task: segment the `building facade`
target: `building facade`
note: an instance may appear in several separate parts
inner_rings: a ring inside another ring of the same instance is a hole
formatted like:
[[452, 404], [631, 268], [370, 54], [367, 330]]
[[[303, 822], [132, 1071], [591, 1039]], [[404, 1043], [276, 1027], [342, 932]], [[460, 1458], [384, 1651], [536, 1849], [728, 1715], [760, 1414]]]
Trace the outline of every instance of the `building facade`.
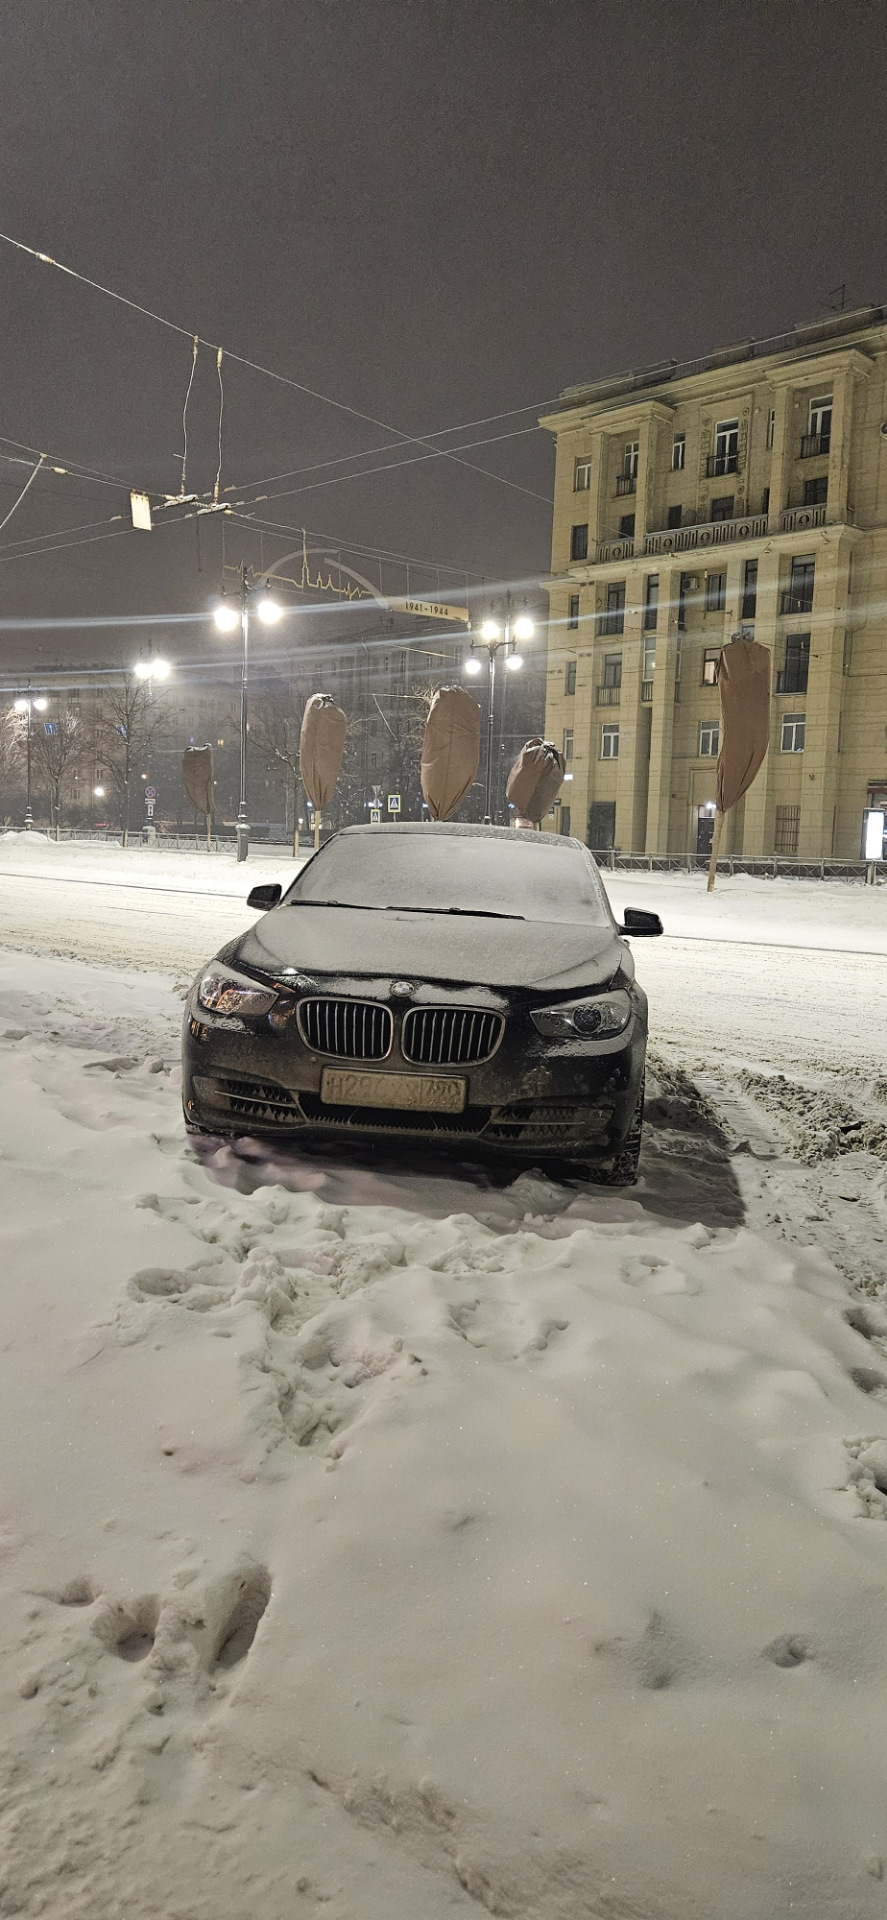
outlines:
[[766, 342], [748, 342], [685, 366], [668, 364], [565, 391], [558, 409], [540, 421], [557, 439], [545, 731], [568, 758], [559, 824], [598, 849], [703, 855], [711, 842], [720, 715], [714, 668], [721, 648], [741, 627], [772, 655], [771, 740], [762, 771], [726, 823], [722, 852], [858, 859], [864, 808], [887, 804], [887, 308], [873, 308], [828, 318]]

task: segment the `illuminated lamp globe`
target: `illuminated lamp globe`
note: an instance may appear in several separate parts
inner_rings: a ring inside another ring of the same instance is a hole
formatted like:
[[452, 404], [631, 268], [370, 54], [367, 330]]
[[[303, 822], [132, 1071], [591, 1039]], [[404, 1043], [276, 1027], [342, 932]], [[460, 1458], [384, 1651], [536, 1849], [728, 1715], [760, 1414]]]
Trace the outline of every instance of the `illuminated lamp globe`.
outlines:
[[472, 653], [468, 656], [464, 662], [463, 670], [467, 675], [476, 676], [481, 672], [481, 662], [477, 655]]
[[101, 798], [105, 796], [105, 790], [103, 786], [95, 786], [93, 790], [94, 797]]
[[535, 630], [533, 621], [527, 615], [521, 615], [515, 622], [513, 628], [514, 637], [519, 640], [528, 640], [532, 638]]
[[152, 660], [150, 671], [154, 678], [161, 680], [165, 680], [169, 677], [171, 670], [170, 663], [162, 658]]
[[483, 622], [480, 631], [482, 640], [491, 641], [498, 639], [500, 635], [500, 630], [496, 622], [492, 618]]
[[14, 705], [14, 712], [25, 714], [28, 710], [29, 702], [26, 698], [20, 698], [15, 700]]
[[33, 700], [34, 711], [43, 712], [47, 710], [49, 703], [47, 698], [43, 697], [38, 697]]
[[229, 601], [223, 598], [216, 605], [213, 610], [213, 617], [217, 629], [223, 632], [232, 632], [240, 623], [240, 615], [238, 609]]
[[513, 671], [517, 671], [521, 669], [523, 665], [523, 658], [518, 652], [513, 652], [506, 656], [505, 664], [507, 669]]
[[265, 625], [273, 625], [281, 619], [283, 610], [280, 604], [272, 598], [269, 594], [265, 593], [257, 600], [256, 609], [259, 618]]
[[149, 678], [152, 670], [150, 664], [144, 660], [140, 660], [134, 664], [134, 674], [140, 679], [145, 680]]

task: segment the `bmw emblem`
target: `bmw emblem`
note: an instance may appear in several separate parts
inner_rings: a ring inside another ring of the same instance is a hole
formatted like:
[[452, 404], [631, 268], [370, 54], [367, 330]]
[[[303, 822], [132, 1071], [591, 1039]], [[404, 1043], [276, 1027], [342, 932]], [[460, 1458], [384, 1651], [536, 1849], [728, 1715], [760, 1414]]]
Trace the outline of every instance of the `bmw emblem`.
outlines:
[[391, 985], [391, 993], [396, 996], [411, 997], [415, 991], [415, 987], [413, 983], [401, 980], [394, 980]]

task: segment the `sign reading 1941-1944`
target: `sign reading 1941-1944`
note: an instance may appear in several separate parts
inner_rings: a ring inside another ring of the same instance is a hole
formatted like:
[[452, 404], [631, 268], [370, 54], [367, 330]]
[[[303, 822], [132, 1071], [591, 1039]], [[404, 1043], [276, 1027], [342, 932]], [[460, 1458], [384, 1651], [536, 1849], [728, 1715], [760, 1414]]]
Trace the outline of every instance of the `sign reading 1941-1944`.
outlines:
[[399, 814], [401, 811], [401, 795], [397, 793], [387, 795], [387, 809], [390, 814]]
[[469, 621], [469, 612], [468, 607], [413, 598], [396, 598], [389, 601], [390, 610], [419, 618], [443, 620], [468, 626]]

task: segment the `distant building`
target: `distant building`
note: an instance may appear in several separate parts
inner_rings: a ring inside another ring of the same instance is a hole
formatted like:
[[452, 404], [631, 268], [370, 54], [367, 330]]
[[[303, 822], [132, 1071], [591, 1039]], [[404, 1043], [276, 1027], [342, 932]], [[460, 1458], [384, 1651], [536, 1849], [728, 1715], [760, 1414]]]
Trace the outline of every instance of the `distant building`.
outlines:
[[720, 649], [740, 627], [772, 651], [772, 723], [769, 756], [747, 796], [729, 816], [723, 852], [858, 858], [863, 809], [887, 802], [887, 308], [871, 308], [824, 319], [768, 341], [742, 343], [683, 366], [665, 364], [568, 390], [541, 423], [557, 437], [545, 734], [564, 747], [572, 780], [564, 787], [560, 823], [595, 848], [703, 854], [711, 842], [720, 705], [713, 678]]

